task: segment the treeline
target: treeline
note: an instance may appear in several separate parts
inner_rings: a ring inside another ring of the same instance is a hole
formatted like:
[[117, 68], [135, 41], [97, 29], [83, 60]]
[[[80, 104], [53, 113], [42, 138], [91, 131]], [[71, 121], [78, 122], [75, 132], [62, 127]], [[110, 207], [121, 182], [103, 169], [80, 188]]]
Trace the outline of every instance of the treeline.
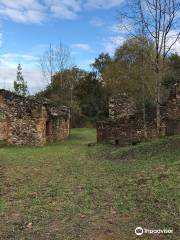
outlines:
[[[156, 51], [154, 42], [144, 37], [140, 36], [138, 37], [132, 37], [126, 40], [123, 45], [117, 48], [113, 56], [111, 57], [106, 53], [102, 53], [96, 58], [91, 66], [93, 71], [88, 72], [75, 66], [70, 67], [63, 63], [63, 57], [61, 63], [61, 67], [54, 72], [51, 64], [57, 55], [56, 50], [51, 48], [48, 52], [48, 56], [44, 56], [42, 63], [47, 63], [43, 67], [46, 78], [49, 73], [49, 84], [45, 90], [37, 94], [37, 96], [48, 98], [58, 105], [63, 104], [71, 108], [71, 122], [73, 127], [93, 126], [97, 120], [104, 119], [108, 116], [108, 101], [109, 97], [120, 93], [124, 93], [133, 98], [137, 105], [137, 107], [143, 111], [148, 112], [149, 108], [156, 107], [157, 96], [156, 79], [157, 75], [155, 70], [154, 62]], [[164, 64], [163, 73], [161, 81], [161, 105], [167, 98], [170, 87], [175, 83], [180, 82], [180, 56], [177, 54], [170, 54], [165, 57]]]
[[[92, 65], [92, 71], [88, 72], [72, 66], [70, 53], [69, 49], [60, 44], [56, 47], [50, 46], [41, 58], [40, 61], [44, 77], [48, 82], [47, 88], [37, 96], [47, 97], [57, 104], [65, 104], [71, 108], [71, 120], [72, 126], [89, 126], [94, 125], [97, 120], [106, 118], [108, 115], [108, 100], [110, 96], [120, 93], [126, 94], [134, 99], [138, 108], [143, 112], [143, 123], [144, 137], [147, 136], [147, 129], [146, 125], [149, 109], [154, 109], [156, 123], [157, 135], [161, 136], [162, 124], [161, 107], [168, 97], [169, 88], [174, 84], [180, 81], [180, 56], [177, 54], [172, 54], [180, 39], [179, 23], [180, 17], [180, 5], [179, 0], [173, 0], [169, 1], [163, 0], [126, 0], [119, 11], [118, 21], [121, 34], [123, 34], [126, 40], [121, 46], [116, 49], [114, 56], [110, 56], [106, 53], [102, 53], [97, 57]], [[21, 68], [17, 74], [17, 80], [15, 83], [15, 90], [23, 94], [27, 93], [26, 84], [21, 76]], [[22, 83], [24, 88], [20, 87]]]
[[[69, 49], [60, 44], [56, 47], [50, 46], [44, 53], [40, 60], [41, 65], [44, 77], [48, 82], [47, 87], [44, 91], [36, 94], [50, 99], [56, 104], [65, 104], [71, 108], [71, 122], [72, 126], [93, 126], [97, 120], [103, 119], [108, 116], [108, 100], [110, 96], [121, 93], [126, 94], [134, 99], [139, 110], [142, 110], [143, 116], [143, 124], [144, 136], [147, 136], [147, 129], [146, 125], [149, 109], [154, 109], [156, 123], [157, 135], [161, 136], [162, 124], [161, 107], [167, 98], [170, 87], [174, 84], [180, 81], [180, 56], [176, 53], [172, 54], [180, 39], [179, 23], [180, 17], [180, 5], [179, 0], [173, 0], [169, 1], [163, 0], [127, 0], [119, 11], [119, 30], [124, 36], [126, 40], [121, 46], [116, 49], [113, 57], [106, 53], [102, 53], [96, 58], [91, 66], [93, 71], [88, 72], [82, 69], [72, 66], [71, 59], [71, 55]], [[28, 90], [22, 75], [20, 66], [17, 72], [17, 78], [14, 84], [15, 91], [25, 96]]]

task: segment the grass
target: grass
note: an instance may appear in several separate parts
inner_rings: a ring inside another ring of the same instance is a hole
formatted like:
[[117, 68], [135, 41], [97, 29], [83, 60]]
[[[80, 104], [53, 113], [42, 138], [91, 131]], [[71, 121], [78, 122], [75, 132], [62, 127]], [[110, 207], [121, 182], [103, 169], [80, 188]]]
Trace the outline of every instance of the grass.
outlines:
[[[140, 145], [121, 148], [109, 145], [97, 145], [88, 147], [88, 143], [95, 142], [95, 129], [74, 129], [69, 140], [63, 142], [42, 147], [0, 147], [0, 188], [1, 192], [0, 209], [0, 240], [23, 239], [82, 240], [103, 240], [166, 239], [179, 239], [179, 214], [180, 199], [179, 192], [180, 148], [180, 137], [166, 138], [157, 141], [139, 144]], [[147, 234], [137, 238], [133, 230], [138, 226], [153, 229], [174, 229], [174, 234], [153, 235]]]

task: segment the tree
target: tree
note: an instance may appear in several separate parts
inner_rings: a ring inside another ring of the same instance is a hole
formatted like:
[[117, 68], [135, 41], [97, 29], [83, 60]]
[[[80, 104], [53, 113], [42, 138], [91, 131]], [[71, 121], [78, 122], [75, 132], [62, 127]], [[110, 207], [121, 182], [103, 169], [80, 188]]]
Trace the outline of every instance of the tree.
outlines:
[[90, 72], [83, 78], [78, 81], [75, 88], [75, 95], [79, 103], [81, 110], [82, 116], [87, 117], [92, 120], [95, 121], [106, 116], [107, 116], [107, 106], [108, 104], [106, 90], [102, 82], [98, 79], [96, 74], [92, 72]]
[[14, 82], [14, 87], [15, 93], [20, 94], [18, 95], [26, 96], [27, 94], [28, 89], [27, 84], [27, 82], [25, 82], [22, 72], [22, 68], [20, 64], [18, 64], [17, 71], [17, 76], [15, 81]]
[[[141, 92], [140, 97], [141, 95], [141, 103], [143, 115], [143, 123], [144, 137], [147, 138], [146, 108], [146, 100], [147, 102], [146, 89], [147, 87], [152, 90], [152, 86], [151, 85], [152, 81], [148, 82], [147, 80], [146, 82], [147, 73], [146, 75], [147, 69], [148, 64], [151, 72], [152, 64], [153, 63], [147, 59], [149, 59], [153, 60], [151, 55], [153, 51], [153, 46], [152, 41], [150, 41], [147, 37], [145, 32], [145, 28], [143, 22], [143, 18], [140, 9], [141, 5], [139, 5], [139, 0], [131, 1], [132, 0], [128, 1], [127, 2], [126, 7], [121, 11], [119, 15], [121, 24], [119, 24], [119, 28], [123, 30], [123, 32], [135, 42], [138, 47], [135, 52], [138, 57], [138, 66], [137, 71], [140, 73], [138, 82], [140, 83], [139, 91]], [[149, 46], [151, 46], [151, 51], [148, 50], [150, 50]], [[134, 52], [135, 48], [133, 51]], [[150, 82], [150, 86], [149, 85]]]
[[165, 62], [168, 55], [171, 51], [175, 43], [179, 40], [180, 36], [179, 26], [177, 22], [180, 8], [180, 4], [179, 0], [170, 0], [172, 1], [164, 0], [139, 0], [139, 8], [142, 19], [143, 25], [149, 38], [155, 43], [155, 47], [156, 53], [154, 61], [155, 65], [156, 79], [156, 109], [157, 131], [158, 135], [160, 134], [161, 124], [161, 113], [160, 109], [161, 105], [162, 87], [162, 81], [164, 76], [163, 74], [165, 70]]
[[70, 107], [71, 106], [73, 101], [74, 101], [74, 88], [79, 80], [85, 77], [87, 73], [83, 70], [76, 67], [72, 67], [71, 69], [65, 69], [61, 72], [59, 72], [53, 75], [52, 80], [52, 82], [47, 86], [45, 91], [41, 92], [40, 95], [48, 98], [53, 100], [56, 104], [60, 104], [60, 103]]
[[[163, 93], [162, 83], [164, 76], [166, 65], [166, 59], [171, 51], [173, 50], [173, 47], [180, 37], [179, 22], [180, 0], [134, 0], [133, 3], [129, 0], [128, 3], [129, 4], [125, 11], [120, 13], [120, 18], [121, 22], [130, 23], [131, 27], [129, 32], [134, 36], [136, 36], [143, 31], [143, 35], [148, 39], [154, 43], [155, 49], [155, 53], [153, 61], [154, 70], [156, 74], [156, 81], [155, 85], [156, 93], [156, 116], [157, 134], [159, 135], [161, 131], [161, 111], [160, 111], [162, 100], [162, 91]], [[125, 26], [128, 32], [129, 29]]]
[[39, 61], [42, 71], [43, 75], [45, 79], [48, 84], [52, 83], [53, 79], [53, 76], [58, 73], [63, 71], [65, 69], [69, 69], [67, 68], [71, 67], [71, 57], [70, 50], [61, 43], [57, 46], [52, 46], [50, 43], [49, 47], [48, 47], [40, 58]]
[[78, 125], [79, 118], [80, 114], [80, 109], [75, 92], [75, 88], [78, 83], [80, 80], [85, 78], [85, 77], [88, 73], [84, 70], [78, 68], [74, 66], [75, 67], [73, 67], [69, 69], [65, 69], [62, 71], [55, 74], [52, 78], [52, 82], [47, 86], [45, 91], [38, 93], [38, 95], [36, 96], [45, 97], [53, 101], [55, 105], [56, 104], [59, 105], [59, 104], [63, 104], [67, 106], [71, 109], [70, 113], [71, 123], [72, 126]]
[[106, 67], [102, 75], [110, 96], [119, 93], [125, 93], [130, 96], [134, 98], [139, 109], [141, 109], [143, 113], [143, 119], [144, 137], [147, 138], [146, 115], [147, 103], [153, 103], [155, 94], [154, 91], [154, 73], [152, 67], [152, 58], [155, 53], [153, 43], [141, 35], [140, 36], [132, 37], [126, 40], [123, 45], [116, 49], [114, 57], [110, 64]]
[[95, 59], [94, 63], [91, 64], [91, 65], [95, 71], [97, 75], [100, 75], [98, 76], [102, 75], [103, 71], [107, 65], [111, 62], [111, 58], [108, 53], [102, 53], [98, 56], [99, 57]]
[[138, 104], [142, 104], [142, 91], [141, 68], [142, 62], [141, 55], [142, 41], [144, 46], [144, 56], [146, 56], [144, 63], [144, 68], [147, 70], [144, 72], [145, 82], [145, 90], [144, 88], [145, 94], [145, 100], [153, 100], [154, 96], [154, 73], [151, 64], [151, 59], [154, 52], [153, 44], [146, 39], [139, 37], [140, 38], [135, 38], [130, 38], [125, 41], [122, 46], [116, 49], [115, 54], [111, 63], [107, 65], [102, 74], [105, 84], [108, 90], [110, 95], [113, 95], [119, 93], [125, 93], [131, 96], [136, 100]]
[[172, 85], [173, 85], [180, 82], [180, 57], [176, 52], [175, 54], [171, 54], [168, 58], [166, 62], [167, 69], [166, 72], [165, 76], [163, 80], [163, 86], [167, 87], [165, 88], [167, 89], [171, 89]]

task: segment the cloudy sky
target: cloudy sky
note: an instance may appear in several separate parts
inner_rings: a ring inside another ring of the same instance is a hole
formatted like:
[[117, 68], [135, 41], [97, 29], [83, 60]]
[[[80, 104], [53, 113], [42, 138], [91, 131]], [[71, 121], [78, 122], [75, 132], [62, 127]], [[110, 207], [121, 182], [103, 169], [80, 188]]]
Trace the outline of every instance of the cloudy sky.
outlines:
[[98, 54], [102, 52], [108, 52], [112, 54], [115, 47], [122, 41], [122, 37], [117, 30], [116, 25], [117, 10], [121, 7], [123, 0], [0, 0], [0, 43], [1, 47], [0, 52], [0, 88], [12, 89], [14, 79], [16, 78], [16, 69], [18, 63], [22, 64], [24, 77], [28, 83], [31, 93], [44, 87], [45, 83], [38, 65], [38, 59], [50, 43], [57, 46], [60, 41], [71, 49], [74, 62], [77, 66], [89, 70], [89, 65]]
[[[0, 84], [0, 88], [12, 89], [13, 83], [16, 77], [16, 70], [18, 63], [22, 64], [24, 77], [27, 82], [31, 93], [33, 93], [41, 89], [45, 86], [40, 69], [38, 64], [38, 60], [49, 44], [56, 45], [61, 42], [66, 46], [70, 48], [73, 58], [74, 64], [89, 71], [89, 66], [92, 61], [96, 57], [102, 52], [106, 52], [113, 54], [114, 49], [124, 41], [125, 34], [123, 31], [119, 32], [118, 29], [117, 14], [118, 10], [122, 8], [126, 0], [0, 0]], [[180, 53], [180, 44], [178, 43], [175, 47]]]

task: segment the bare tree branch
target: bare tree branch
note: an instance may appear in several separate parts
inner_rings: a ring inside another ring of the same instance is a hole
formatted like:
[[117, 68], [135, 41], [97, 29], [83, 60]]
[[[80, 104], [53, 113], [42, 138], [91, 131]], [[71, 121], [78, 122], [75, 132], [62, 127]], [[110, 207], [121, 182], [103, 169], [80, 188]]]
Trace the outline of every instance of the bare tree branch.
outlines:
[[52, 83], [53, 77], [54, 74], [55, 76], [55, 73], [62, 72], [65, 68], [69, 68], [71, 65], [71, 55], [69, 49], [66, 47], [61, 43], [60, 42], [58, 46], [52, 46], [51, 43], [44, 53], [40, 58], [39, 61], [42, 71], [43, 75], [46, 80], [47, 84]]

